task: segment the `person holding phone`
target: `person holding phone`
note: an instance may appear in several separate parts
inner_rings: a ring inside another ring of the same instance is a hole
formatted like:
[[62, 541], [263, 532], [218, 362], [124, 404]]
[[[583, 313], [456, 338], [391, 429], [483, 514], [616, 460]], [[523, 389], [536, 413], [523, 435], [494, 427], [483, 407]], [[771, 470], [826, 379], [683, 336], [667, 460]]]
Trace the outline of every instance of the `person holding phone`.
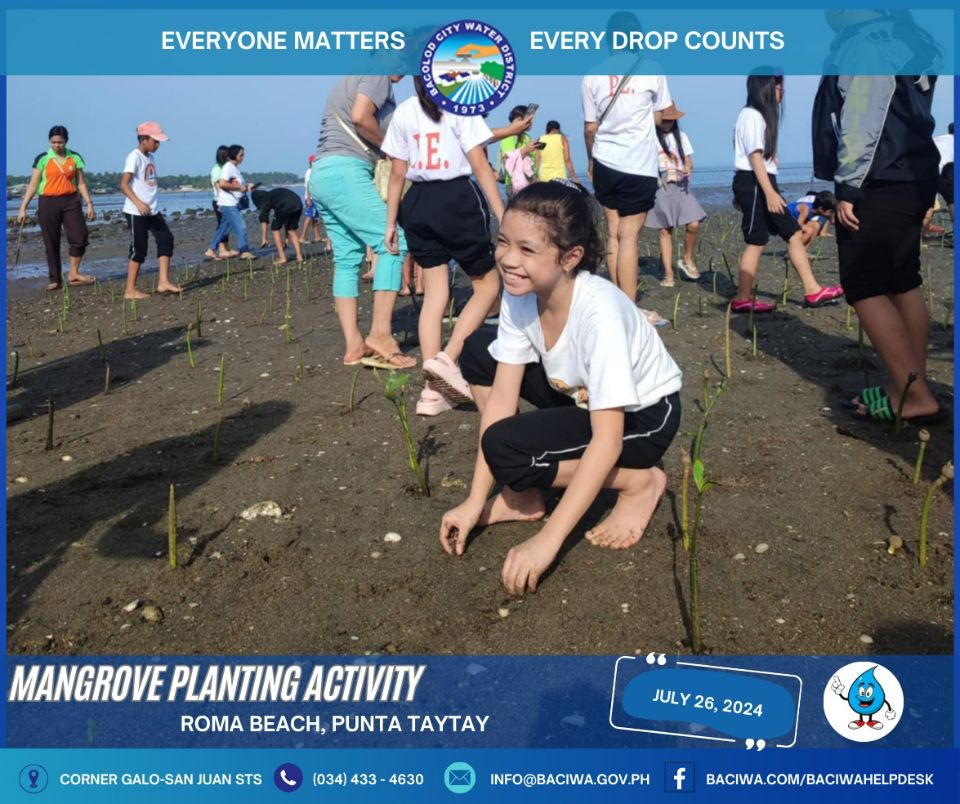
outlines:
[[[510, 112], [509, 119], [511, 126], [519, 125], [521, 120], [526, 125], [522, 133], [512, 134], [501, 139], [499, 152], [500, 158], [500, 177], [506, 188], [508, 198], [534, 181], [535, 181], [535, 168], [531, 155], [535, 151], [536, 144], [526, 132], [532, 124], [534, 116], [539, 107], [537, 103], [515, 106]], [[494, 139], [498, 134], [498, 130], [493, 130]]]

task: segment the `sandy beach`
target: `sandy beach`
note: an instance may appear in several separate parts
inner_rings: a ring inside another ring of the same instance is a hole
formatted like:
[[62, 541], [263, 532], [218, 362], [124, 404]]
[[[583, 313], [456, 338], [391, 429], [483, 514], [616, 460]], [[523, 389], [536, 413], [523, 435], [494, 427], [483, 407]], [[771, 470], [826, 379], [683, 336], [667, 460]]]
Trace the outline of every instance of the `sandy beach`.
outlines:
[[[310, 245], [305, 266], [271, 269], [272, 248], [252, 263], [197, 263], [212, 229], [212, 217], [176, 221], [174, 275], [186, 292], [125, 307], [119, 280], [127, 247], [127, 228], [118, 222], [94, 229], [87, 266], [103, 279], [97, 286], [44, 295], [40, 279], [8, 283], [7, 338], [8, 649], [12, 654], [571, 653], [690, 652], [688, 557], [679, 544], [681, 447], [688, 447], [700, 420], [705, 370], [712, 390], [724, 367], [724, 309], [733, 289], [722, 255], [735, 273], [740, 246], [739, 217], [727, 212], [709, 217], [698, 249], [702, 281], [661, 289], [655, 232], [646, 230], [640, 243], [643, 304], [676, 321], [659, 332], [684, 373], [682, 430], [665, 458], [669, 488], [642, 542], [620, 553], [593, 547], [581, 537], [613, 504], [604, 494], [578, 527], [536, 594], [510, 600], [499, 585], [500, 566], [509, 547], [533, 535], [536, 525], [506, 524], [480, 533], [459, 560], [443, 554], [438, 542], [440, 516], [465, 496], [476, 448], [479, 415], [467, 408], [426, 420], [412, 413], [423, 380], [415, 370], [407, 394], [413, 436], [428, 467], [431, 496], [415, 494], [398, 420], [373, 371], [340, 366], [342, 344], [331, 295], [331, 261]], [[712, 413], [702, 446], [706, 474], [720, 485], [706, 493], [699, 549], [703, 636], [708, 652], [723, 654], [917, 654], [953, 651], [953, 495], [941, 492], [929, 510], [929, 564], [917, 562], [920, 513], [925, 494], [954, 450], [952, 423], [933, 426], [919, 485], [912, 483], [919, 431], [852, 420], [840, 403], [884, 375], [868, 344], [859, 349], [857, 322], [844, 305], [804, 310], [798, 279], [790, 270], [785, 305], [757, 321], [755, 356], [747, 316], [733, 318], [731, 337], [733, 375]], [[924, 242], [923, 261], [931, 302], [930, 381], [942, 405], [953, 407], [953, 250], [937, 239]], [[783, 243], [772, 241], [761, 263], [759, 298], [779, 302], [784, 289]], [[823, 284], [838, 283], [835, 240], [824, 237], [813, 246], [814, 270]], [[405, 348], [416, 353], [416, 308], [402, 298], [393, 325]], [[176, 486], [179, 567], [167, 564], [169, 484]], [[277, 504], [281, 516], [245, 520], [240, 512], [266, 500]], [[43, 260], [36, 236], [24, 241], [20, 260]], [[46, 450], [50, 399], [55, 407], [52, 450]], [[360, 316], [368, 321], [372, 298], [364, 285]], [[190, 323], [196, 368], [190, 366], [186, 335]], [[891, 555], [887, 543], [896, 534], [905, 546]], [[222, 404], [217, 402], [220, 360], [224, 365]], [[461, 302], [468, 288], [462, 274], [456, 283]], [[13, 263], [14, 240], [7, 234], [8, 265]]]

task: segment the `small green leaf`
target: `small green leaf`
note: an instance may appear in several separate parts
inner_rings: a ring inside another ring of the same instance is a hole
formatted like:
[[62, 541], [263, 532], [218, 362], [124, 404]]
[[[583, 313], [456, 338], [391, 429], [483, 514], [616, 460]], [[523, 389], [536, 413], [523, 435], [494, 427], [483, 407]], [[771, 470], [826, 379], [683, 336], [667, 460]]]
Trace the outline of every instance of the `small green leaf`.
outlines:
[[693, 474], [694, 480], [697, 490], [701, 493], [703, 493], [704, 477], [705, 472], [703, 463], [701, 459], [697, 458], [694, 462], [693, 467]]
[[406, 386], [410, 379], [409, 373], [401, 373], [391, 370], [387, 380], [384, 386], [384, 393], [386, 398], [391, 401], [397, 401], [401, 396]]

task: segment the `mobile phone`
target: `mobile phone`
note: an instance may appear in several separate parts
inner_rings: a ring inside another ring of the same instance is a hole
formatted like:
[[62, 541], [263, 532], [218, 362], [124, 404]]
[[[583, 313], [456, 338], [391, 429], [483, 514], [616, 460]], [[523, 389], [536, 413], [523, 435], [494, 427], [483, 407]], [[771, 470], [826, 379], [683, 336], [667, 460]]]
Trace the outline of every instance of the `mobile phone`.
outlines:
[[538, 150], [542, 150], [546, 148], [547, 144], [543, 142], [536, 142], [533, 147]]
[[539, 108], [539, 103], [532, 103], [527, 105], [527, 109], [525, 114], [525, 118], [530, 119], [534, 117]]

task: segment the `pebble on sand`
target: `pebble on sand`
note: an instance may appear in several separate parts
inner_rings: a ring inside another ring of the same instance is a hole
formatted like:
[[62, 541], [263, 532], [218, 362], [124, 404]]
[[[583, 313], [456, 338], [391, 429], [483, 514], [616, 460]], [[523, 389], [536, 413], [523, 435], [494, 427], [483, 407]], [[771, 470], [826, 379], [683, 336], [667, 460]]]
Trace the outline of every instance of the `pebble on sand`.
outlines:
[[754, 551], [759, 554], [762, 554], [768, 551], [769, 545], [765, 543], [761, 543], [755, 546]]
[[509, 608], [502, 607], [498, 609], [498, 614], [500, 618], [506, 618], [509, 616], [510, 612]]
[[247, 508], [240, 513], [240, 517], [245, 520], [251, 521], [259, 517], [265, 517], [279, 519], [282, 515], [282, 511], [279, 505], [273, 501], [261, 501]]
[[124, 606], [123, 610], [128, 613], [132, 612], [140, 606], [142, 602], [139, 598], [133, 600]]
[[159, 622], [163, 620], [164, 616], [160, 607], [153, 605], [146, 605], [141, 612], [141, 618], [146, 621], [151, 622]]
[[859, 641], [864, 644], [873, 644], [874, 640], [871, 636], [866, 634], [862, 634], [859, 638]]

